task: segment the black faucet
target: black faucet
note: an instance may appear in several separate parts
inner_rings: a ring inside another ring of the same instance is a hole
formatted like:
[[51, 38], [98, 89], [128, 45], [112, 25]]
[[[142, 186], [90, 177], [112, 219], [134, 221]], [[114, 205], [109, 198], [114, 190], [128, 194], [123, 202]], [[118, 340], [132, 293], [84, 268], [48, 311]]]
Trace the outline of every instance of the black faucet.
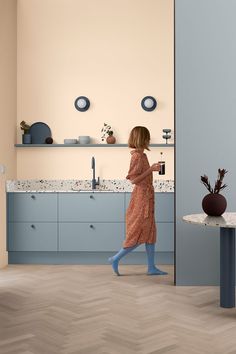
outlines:
[[96, 189], [96, 185], [99, 185], [100, 183], [100, 181], [99, 176], [96, 182], [95, 173], [95, 158], [93, 157], [92, 156], [91, 167], [93, 170], [92, 186], [92, 189]]

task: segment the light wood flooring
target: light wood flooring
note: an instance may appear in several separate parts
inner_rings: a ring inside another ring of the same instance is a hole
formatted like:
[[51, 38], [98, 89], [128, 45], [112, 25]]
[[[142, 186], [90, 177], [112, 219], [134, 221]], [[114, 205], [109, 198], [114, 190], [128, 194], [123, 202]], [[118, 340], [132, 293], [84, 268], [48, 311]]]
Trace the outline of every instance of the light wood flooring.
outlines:
[[219, 287], [174, 287], [173, 282], [173, 266], [161, 266], [160, 268], [169, 272], [169, 276], [146, 276], [146, 266], [120, 265], [120, 271], [125, 275], [118, 277], [113, 274], [109, 265], [88, 266], [80, 265], [11, 265], [4, 269], [0, 270], [0, 354], [155, 354], [236, 354], [236, 309], [224, 309], [219, 307]]

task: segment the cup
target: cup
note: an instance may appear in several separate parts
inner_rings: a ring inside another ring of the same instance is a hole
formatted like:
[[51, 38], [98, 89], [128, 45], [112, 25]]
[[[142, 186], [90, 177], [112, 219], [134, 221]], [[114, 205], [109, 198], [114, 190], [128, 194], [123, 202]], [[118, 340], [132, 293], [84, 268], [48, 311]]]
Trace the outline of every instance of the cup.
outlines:
[[31, 144], [31, 134], [30, 134], [26, 133], [28, 134], [23, 134], [22, 137], [22, 143], [25, 144]]
[[165, 175], [165, 161], [158, 161], [159, 165], [160, 163], [160, 168], [159, 175]]
[[80, 144], [89, 144], [90, 142], [90, 136], [79, 136], [79, 140], [78, 138]]

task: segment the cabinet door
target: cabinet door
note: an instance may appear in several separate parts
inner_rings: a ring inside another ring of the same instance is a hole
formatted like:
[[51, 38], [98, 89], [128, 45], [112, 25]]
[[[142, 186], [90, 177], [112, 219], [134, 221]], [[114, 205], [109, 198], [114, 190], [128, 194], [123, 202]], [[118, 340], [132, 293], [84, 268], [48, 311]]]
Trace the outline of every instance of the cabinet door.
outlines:
[[22, 222], [18, 223], [8, 223], [8, 251], [57, 251], [57, 223], [25, 223]]
[[59, 223], [59, 251], [118, 251], [122, 246], [122, 242], [124, 241], [124, 237], [125, 223]]
[[161, 222], [156, 224], [157, 230], [157, 234], [156, 251], [166, 252], [170, 252], [174, 251], [174, 223], [161, 223]]
[[96, 222], [124, 222], [124, 193], [97, 193], [69, 193], [59, 194], [59, 222], [89, 222], [91, 221]]
[[57, 221], [57, 193], [8, 193], [8, 220], [11, 222], [50, 222]]
[[174, 222], [174, 193], [155, 193], [155, 218], [156, 222]]
[[[158, 222], [174, 222], [174, 193], [155, 193], [155, 221]], [[125, 203], [126, 209], [127, 209], [130, 199], [131, 193], [126, 193]]]

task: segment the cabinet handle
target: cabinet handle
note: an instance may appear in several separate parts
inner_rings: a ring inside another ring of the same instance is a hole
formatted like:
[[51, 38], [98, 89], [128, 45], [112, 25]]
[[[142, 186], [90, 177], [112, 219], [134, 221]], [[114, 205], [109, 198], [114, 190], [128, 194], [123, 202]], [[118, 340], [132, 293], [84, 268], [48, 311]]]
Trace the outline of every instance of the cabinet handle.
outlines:
[[35, 229], [35, 225], [33, 223], [31, 226], [32, 229]]
[[93, 195], [90, 195], [90, 199], [93, 199], [94, 198]]
[[31, 198], [34, 199], [36, 198], [35, 195], [31, 195]]
[[94, 227], [91, 223], [90, 228], [94, 228]]

